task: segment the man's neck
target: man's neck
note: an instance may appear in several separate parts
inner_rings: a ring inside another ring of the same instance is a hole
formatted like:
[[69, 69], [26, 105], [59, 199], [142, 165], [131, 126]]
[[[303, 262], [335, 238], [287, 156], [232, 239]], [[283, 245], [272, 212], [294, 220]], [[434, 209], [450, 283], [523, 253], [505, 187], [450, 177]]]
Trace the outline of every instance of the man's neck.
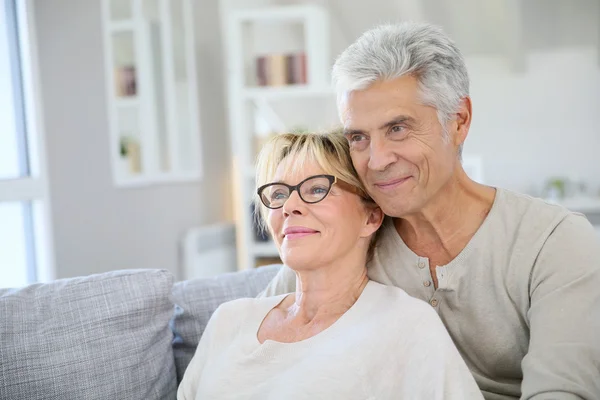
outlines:
[[431, 267], [446, 265], [456, 257], [466, 246], [480, 227], [487, 216], [493, 204], [496, 194], [496, 189], [473, 182], [459, 166], [450, 182], [438, 192], [436, 196], [419, 212], [395, 220], [395, 227], [405, 243], [411, 250], [420, 256], [429, 258]]

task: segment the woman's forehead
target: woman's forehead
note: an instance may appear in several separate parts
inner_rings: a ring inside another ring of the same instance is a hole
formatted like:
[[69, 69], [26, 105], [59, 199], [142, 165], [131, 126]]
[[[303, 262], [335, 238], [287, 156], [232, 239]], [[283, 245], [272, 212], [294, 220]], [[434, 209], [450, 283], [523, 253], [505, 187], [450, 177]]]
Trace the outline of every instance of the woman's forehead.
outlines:
[[331, 171], [327, 171], [312, 157], [304, 157], [296, 155], [290, 155], [282, 160], [277, 167], [273, 181], [286, 183], [294, 185], [311, 176], [331, 173]]

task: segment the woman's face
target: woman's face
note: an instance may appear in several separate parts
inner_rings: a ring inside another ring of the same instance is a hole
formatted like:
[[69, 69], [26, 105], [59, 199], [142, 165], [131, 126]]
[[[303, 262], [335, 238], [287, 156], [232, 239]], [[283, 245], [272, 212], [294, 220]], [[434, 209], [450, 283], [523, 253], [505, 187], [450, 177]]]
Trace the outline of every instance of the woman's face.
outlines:
[[[283, 262], [290, 267], [296, 269], [309, 269], [345, 260], [354, 260], [358, 257], [365, 258], [371, 236], [380, 226], [382, 217], [380, 209], [367, 207], [358, 195], [342, 189], [339, 185], [334, 184], [329, 193], [322, 201], [314, 204], [307, 204], [299, 196], [297, 191], [293, 191], [282, 207], [274, 210], [270, 209], [268, 215], [268, 225], [279, 250]], [[327, 173], [314, 163], [307, 162], [300, 168], [286, 168], [286, 159], [279, 166], [273, 181], [296, 185], [308, 177]]]

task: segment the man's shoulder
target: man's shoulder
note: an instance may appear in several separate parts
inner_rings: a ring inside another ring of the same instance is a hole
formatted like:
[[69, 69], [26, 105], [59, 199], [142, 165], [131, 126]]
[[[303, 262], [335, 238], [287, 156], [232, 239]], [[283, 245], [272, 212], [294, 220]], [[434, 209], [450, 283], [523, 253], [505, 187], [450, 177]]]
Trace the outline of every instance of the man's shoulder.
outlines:
[[585, 217], [577, 213], [572, 212], [560, 205], [547, 202], [542, 199], [500, 188], [497, 191], [497, 198], [482, 228], [487, 236], [497, 242], [504, 242], [507, 247], [534, 250], [539, 250], [558, 226], [566, 220], [578, 220], [585, 221]]
[[497, 188], [497, 199], [494, 204], [493, 209], [495, 209], [497, 216], [511, 220], [520, 221], [524, 218], [531, 220], [537, 220], [543, 223], [550, 223], [554, 222], [558, 223], [567, 216], [573, 213], [562, 206], [557, 204], [551, 203], [539, 198], [505, 189]]
[[[498, 196], [497, 209], [488, 224], [485, 236], [486, 240], [482, 247], [504, 252], [507, 260], [507, 265], [512, 263], [521, 270], [528, 271], [535, 265], [539, 266], [538, 271], [551, 270], [553, 265], [560, 269], [566, 264], [565, 256], [574, 259], [583, 254], [600, 254], [600, 242], [594, 229], [589, 221], [582, 214], [571, 211], [560, 205], [547, 202], [541, 199], [503, 189], [498, 189]], [[595, 260], [589, 267], [598, 268]], [[523, 268], [526, 264], [531, 268]]]

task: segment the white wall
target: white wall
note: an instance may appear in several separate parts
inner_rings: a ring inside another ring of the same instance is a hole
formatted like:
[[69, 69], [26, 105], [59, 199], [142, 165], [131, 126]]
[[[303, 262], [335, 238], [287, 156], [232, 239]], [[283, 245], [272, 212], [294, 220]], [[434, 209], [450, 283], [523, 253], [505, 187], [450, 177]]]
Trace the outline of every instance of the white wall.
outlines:
[[537, 194], [545, 180], [553, 175], [583, 180], [597, 193], [600, 189], [600, 67], [597, 49], [589, 47], [531, 53], [527, 60], [527, 70], [523, 73], [515, 73], [510, 70], [505, 59], [499, 57], [477, 56], [466, 57], [472, 84], [471, 89], [474, 113], [472, 126], [465, 148], [465, 154], [477, 154], [483, 156], [486, 182], [511, 189]]
[[[115, 189], [110, 174], [100, 12], [100, 0], [35, 0], [45, 118], [57, 264], [57, 277], [80, 275], [120, 268], [168, 268], [181, 277], [178, 267], [177, 242], [186, 228], [232, 218], [230, 195], [230, 153], [226, 127], [221, 39], [217, 1], [198, 2], [196, 11], [203, 152], [205, 177], [201, 183], [136, 189]], [[484, 156], [486, 182], [525, 192], [535, 192], [549, 175], [566, 175], [583, 179], [597, 190], [600, 186], [600, 71], [597, 47], [584, 48], [530, 53], [527, 59], [528, 68], [521, 75], [511, 72], [504, 58], [488, 56], [468, 56], [467, 61], [472, 79], [474, 119], [465, 152]], [[332, 27], [332, 58], [373, 23], [394, 20], [384, 13], [368, 23], [360, 11], [329, 0], [333, 16], [341, 20]], [[384, 7], [370, 7], [371, 10], [390, 11]]]
[[[348, 2], [344, 0], [278, 0], [279, 3], [315, 3], [328, 6], [331, 18], [332, 42], [332, 60], [366, 30], [380, 23], [419, 20], [441, 25], [455, 41], [465, 55], [470, 76], [474, 113], [473, 125], [465, 147], [465, 153], [483, 156], [485, 179], [487, 183], [540, 196], [545, 180], [555, 175], [583, 180], [595, 195], [600, 191], [600, 5], [597, 0], [530, 0], [521, 2], [466, 0], [374, 0], [370, 2]], [[524, 56], [524, 69], [518, 73], [512, 66], [521, 64], [510, 59], [513, 50]], [[522, 33], [516, 44], [511, 42], [515, 30]], [[516, 25], [519, 16], [523, 24]]]
[[62, 278], [124, 268], [164, 268], [172, 271], [178, 277], [182, 277], [178, 264], [178, 242], [186, 228], [230, 219], [229, 155], [223, 103], [222, 78], [222, 59], [219, 40], [217, 2], [205, 2], [196, 9], [199, 75], [204, 173], [203, 182], [136, 189], [118, 189], [113, 186], [110, 166], [101, 21], [101, 0], [36, 0], [35, 12], [44, 108], [55, 245], [57, 277]]

